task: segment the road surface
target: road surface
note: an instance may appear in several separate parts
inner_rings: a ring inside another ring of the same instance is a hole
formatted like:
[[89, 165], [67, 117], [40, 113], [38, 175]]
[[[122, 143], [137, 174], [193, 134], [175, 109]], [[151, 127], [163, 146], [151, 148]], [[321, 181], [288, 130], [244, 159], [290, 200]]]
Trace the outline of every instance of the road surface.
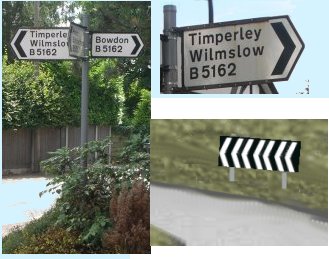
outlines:
[[314, 216], [282, 206], [264, 203], [256, 200], [238, 199], [228, 197], [212, 196], [195, 191], [187, 189], [170, 188], [157, 185], [151, 183], [151, 224], [156, 226], [168, 232], [181, 239], [188, 245], [199, 245], [201, 246], [212, 245], [218, 246], [223, 245], [287, 245], [291, 246], [298, 245], [328, 245], [328, 228], [327, 221], [317, 220]]
[[54, 203], [58, 195], [45, 194], [40, 198], [38, 193], [46, 189], [46, 185], [49, 180], [44, 177], [17, 177], [15, 178], [6, 178], [2, 179], [1, 190], [1, 212], [2, 236], [6, 235], [15, 227], [24, 226], [28, 222], [39, 217], [54, 204]]

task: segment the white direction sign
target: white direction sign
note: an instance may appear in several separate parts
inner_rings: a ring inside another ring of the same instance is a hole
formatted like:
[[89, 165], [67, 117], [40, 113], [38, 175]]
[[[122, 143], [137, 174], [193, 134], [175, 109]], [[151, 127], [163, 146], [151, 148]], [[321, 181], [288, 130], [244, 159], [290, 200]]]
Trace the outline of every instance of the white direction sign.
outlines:
[[144, 46], [142, 41], [138, 34], [130, 33], [92, 33], [92, 46], [91, 55], [94, 57], [137, 57]]
[[18, 59], [33, 60], [71, 60], [76, 58], [69, 56], [68, 42], [68, 38], [69, 28], [56, 28], [38, 29], [34, 29], [30, 28], [26, 29], [21, 28], [17, 32], [12, 40], [11, 45]]
[[87, 28], [83, 26], [71, 22], [70, 24], [68, 40], [69, 48], [69, 54], [70, 56], [82, 58], [85, 57], [84, 43], [85, 41], [85, 34], [87, 30]]
[[279, 16], [275, 17], [260, 18], [206, 25], [176, 28], [177, 31], [182, 31], [183, 35], [182, 51], [183, 85], [186, 87], [197, 88], [201, 86], [227, 85], [235, 85], [243, 83], [247, 84], [274, 81], [288, 80], [289, 77], [296, 63], [304, 48], [304, 44], [297, 32], [288, 16]]

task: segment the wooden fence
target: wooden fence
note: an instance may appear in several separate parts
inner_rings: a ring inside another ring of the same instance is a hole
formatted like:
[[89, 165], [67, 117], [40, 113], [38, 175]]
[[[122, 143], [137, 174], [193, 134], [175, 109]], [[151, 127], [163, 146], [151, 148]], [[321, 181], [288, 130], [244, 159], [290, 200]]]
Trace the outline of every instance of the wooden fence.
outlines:
[[[62, 128], [47, 128], [7, 130], [3, 128], [2, 135], [2, 174], [15, 174], [40, 172], [40, 162], [45, 159], [49, 158], [48, 152], [51, 152], [65, 146], [71, 148], [76, 147], [80, 145], [80, 127], [66, 127]], [[101, 140], [108, 136], [111, 136], [112, 143], [109, 150], [111, 156], [111, 160], [114, 162], [121, 152], [127, 141], [128, 136], [116, 133], [111, 133], [111, 126], [89, 126], [88, 133], [88, 141], [93, 140]]]

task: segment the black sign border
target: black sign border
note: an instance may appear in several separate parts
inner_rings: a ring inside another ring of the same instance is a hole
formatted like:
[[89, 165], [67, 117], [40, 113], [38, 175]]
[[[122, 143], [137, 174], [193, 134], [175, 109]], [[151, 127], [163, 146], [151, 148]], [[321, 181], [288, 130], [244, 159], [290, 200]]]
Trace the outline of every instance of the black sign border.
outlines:
[[[193, 25], [195, 26], [173, 27], [174, 32], [178, 34], [181, 38], [181, 60], [182, 64], [181, 71], [182, 69], [181, 78], [182, 85], [180, 88], [187, 90], [202, 90], [223, 88], [230, 87], [234, 87], [248, 85], [267, 84], [272, 82], [285, 81], [289, 80], [290, 76], [296, 65], [305, 47], [304, 43], [288, 15], [283, 15], [279, 16], [275, 16], [254, 18], [239, 20], [229, 21], [209, 24]], [[273, 20], [275, 19], [287, 19], [291, 27], [296, 35], [298, 39], [301, 43], [302, 47], [293, 64], [289, 72], [285, 78], [271, 79], [248, 81], [244, 81], [232, 83], [220, 84], [216, 84], [196, 86], [185, 86], [184, 77], [184, 68], [185, 70], [184, 61], [184, 40], [183, 33], [186, 31], [190, 31], [204, 29], [221, 27], [233, 25], [241, 25], [251, 23], [263, 22], [266, 21]]]

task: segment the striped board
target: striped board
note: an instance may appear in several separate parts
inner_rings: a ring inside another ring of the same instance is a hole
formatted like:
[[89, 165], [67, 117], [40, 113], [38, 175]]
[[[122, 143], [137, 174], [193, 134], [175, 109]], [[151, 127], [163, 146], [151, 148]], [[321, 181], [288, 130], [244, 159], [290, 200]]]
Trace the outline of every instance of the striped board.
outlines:
[[254, 169], [287, 172], [299, 172], [299, 162], [301, 146], [301, 141], [277, 140], [242, 137], [220, 136], [220, 142], [218, 162], [219, 166], [239, 168]]

